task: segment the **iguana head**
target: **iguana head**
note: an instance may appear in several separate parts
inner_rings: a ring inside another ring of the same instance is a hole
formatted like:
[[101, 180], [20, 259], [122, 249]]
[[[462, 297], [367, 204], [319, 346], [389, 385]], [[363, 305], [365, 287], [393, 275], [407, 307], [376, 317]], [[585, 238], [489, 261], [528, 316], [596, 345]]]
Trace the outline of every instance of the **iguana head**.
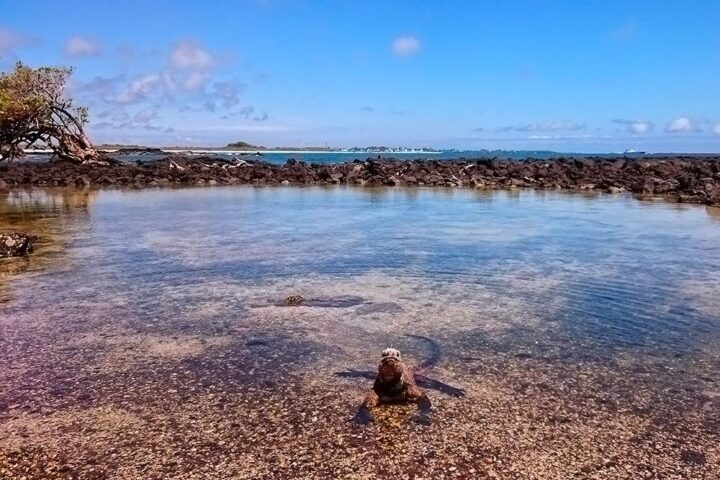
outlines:
[[380, 364], [378, 368], [378, 375], [380, 380], [384, 383], [396, 383], [400, 381], [402, 375], [403, 369], [402, 359], [400, 351], [394, 348], [387, 348], [382, 352], [382, 356]]
[[382, 355], [382, 359], [389, 358], [394, 358], [398, 360], [402, 361], [401, 354], [401, 353], [398, 349], [392, 348], [387, 348], [383, 350]]

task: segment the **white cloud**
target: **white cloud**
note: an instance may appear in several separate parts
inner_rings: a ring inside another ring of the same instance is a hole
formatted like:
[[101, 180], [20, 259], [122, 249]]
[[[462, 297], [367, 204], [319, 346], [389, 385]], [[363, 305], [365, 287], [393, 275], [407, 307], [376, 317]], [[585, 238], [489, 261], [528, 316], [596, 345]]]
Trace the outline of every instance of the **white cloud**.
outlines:
[[714, 125], [712, 129], [714, 133], [720, 135], [720, 123], [718, 123]]
[[72, 57], [94, 56], [100, 52], [100, 46], [98, 42], [92, 39], [85, 37], [76, 35], [68, 39], [65, 45], [64, 51], [67, 56]]
[[652, 128], [652, 124], [650, 122], [639, 121], [630, 123], [629, 128], [633, 133], [640, 134], [649, 132]]
[[399, 57], [403, 57], [410, 56], [418, 52], [421, 46], [419, 40], [415, 36], [410, 35], [398, 37], [394, 40], [392, 46], [392, 50], [395, 55]]
[[214, 57], [200, 46], [197, 42], [189, 41], [182, 41], [175, 46], [170, 55], [170, 63], [172, 67], [179, 69], [192, 69], [205, 70], [210, 68], [216, 64]]
[[[236, 115], [245, 120], [265, 124], [272, 117], [264, 111], [257, 112], [252, 106], [241, 107], [241, 97], [246, 85], [235, 79], [221, 77], [218, 67], [222, 61], [196, 43], [186, 41], [175, 45], [166, 52], [167, 63], [153, 70], [134, 76], [98, 77], [89, 82], [77, 84], [75, 90], [83, 98], [92, 98], [92, 110], [101, 112], [93, 116], [94, 122], [89, 126], [95, 132], [120, 131], [141, 131], [163, 133], [170, 133], [179, 126], [162, 125], [160, 111], [178, 109], [178, 103], [186, 105], [178, 110], [182, 112], [216, 112], [218, 117], [227, 120]], [[273, 131], [273, 126], [262, 125], [257, 131]]]
[[185, 79], [183, 83], [185, 88], [188, 90], [197, 90], [203, 87], [207, 81], [210, 77], [209, 73], [203, 72], [191, 72]]
[[0, 55], [6, 55], [16, 49], [38, 43], [35, 39], [27, 35], [0, 26]]
[[134, 80], [117, 96], [116, 101], [119, 103], [130, 103], [143, 98], [155, 88], [160, 83], [160, 76], [157, 74], [148, 74]]
[[175, 79], [169, 71], [166, 70], [160, 73], [161, 81], [163, 86], [169, 94], [173, 94], [177, 93], [180, 89]]
[[671, 122], [667, 127], [667, 131], [674, 133], [687, 132], [692, 131], [694, 127], [692, 122], [689, 118], [685, 117], [680, 117]]
[[652, 131], [653, 127], [653, 123], [649, 121], [640, 120], [622, 119], [615, 119], [611, 121], [618, 124], [625, 125], [628, 133], [637, 134], [643, 134]]

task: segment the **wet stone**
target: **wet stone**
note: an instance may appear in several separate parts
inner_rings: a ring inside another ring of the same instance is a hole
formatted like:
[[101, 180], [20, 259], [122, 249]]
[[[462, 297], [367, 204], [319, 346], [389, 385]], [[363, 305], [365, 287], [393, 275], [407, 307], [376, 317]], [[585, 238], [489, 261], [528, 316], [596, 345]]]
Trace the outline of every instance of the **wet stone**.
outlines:
[[0, 233], [0, 258], [16, 257], [25, 256], [33, 252], [33, 244], [39, 239], [35, 236], [17, 232], [8, 232], [6, 233]]
[[300, 295], [291, 295], [287, 297], [286, 297], [284, 301], [284, 305], [287, 306], [300, 306], [304, 304], [305, 303], [305, 299]]

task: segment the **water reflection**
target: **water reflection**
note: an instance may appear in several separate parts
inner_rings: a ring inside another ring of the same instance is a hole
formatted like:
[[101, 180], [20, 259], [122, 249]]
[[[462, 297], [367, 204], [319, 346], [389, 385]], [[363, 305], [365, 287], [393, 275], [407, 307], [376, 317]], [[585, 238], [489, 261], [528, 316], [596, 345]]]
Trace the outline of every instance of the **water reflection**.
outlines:
[[30, 189], [5, 191], [0, 202], [0, 220], [3, 224], [15, 217], [23, 218], [28, 215], [39, 215], [53, 212], [64, 211], [69, 212], [80, 209], [88, 209], [98, 192], [90, 189]]
[[707, 206], [706, 208], [706, 212], [711, 220], [713, 221], [720, 222], [720, 207], [716, 206]]
[[6, 287], [10, 276], [24, 272], [39, 272], [47, 268], [62, 269], [68, 259], [64, 254], [65, 246], [74, 239], [81, 238], [90, 224], [90, 208], [98, 192], [93, 190], [73, 189], [24, 189], [5, 192], [0, 199], [0, 231], [19, 231], [38, 236], [39, 240], [35, 244], [35, 253], [27, 258], [8, 259], [0, 260], [0, 301], [7, 301], [9, 297]]

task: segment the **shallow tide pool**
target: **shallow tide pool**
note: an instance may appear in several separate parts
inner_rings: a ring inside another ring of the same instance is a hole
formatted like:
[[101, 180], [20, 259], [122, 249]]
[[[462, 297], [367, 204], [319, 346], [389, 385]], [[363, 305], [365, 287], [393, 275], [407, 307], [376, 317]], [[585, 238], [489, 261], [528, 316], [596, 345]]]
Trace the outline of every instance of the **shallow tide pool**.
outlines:
[[[720, 209], [636, 199], [629, 196], [518, 191], [493, 192], [459, 189], [226, 187], [129, 191], [21, 190], [0, 194], [0, 230], [20, 230], [42, 237], [30, 259], [0, 260], [0, 478], [253, 478], [719, 478], [720, 469]], [[335, 373], [374, 370], [383, 347], [396, 346], [411, 363], [423, 360], [436, 347], [443, 355], [428, 376], [466, 390], [460, 399], [429, 389], [434, 406], [431, 426], [415, 423], [412, 406], [381, 407], [372, 426], [358, 428], [349, 421], [372, 380]], [[282, 307], [283, 298], [297, 293], [309, 301], [307, 306]]]

